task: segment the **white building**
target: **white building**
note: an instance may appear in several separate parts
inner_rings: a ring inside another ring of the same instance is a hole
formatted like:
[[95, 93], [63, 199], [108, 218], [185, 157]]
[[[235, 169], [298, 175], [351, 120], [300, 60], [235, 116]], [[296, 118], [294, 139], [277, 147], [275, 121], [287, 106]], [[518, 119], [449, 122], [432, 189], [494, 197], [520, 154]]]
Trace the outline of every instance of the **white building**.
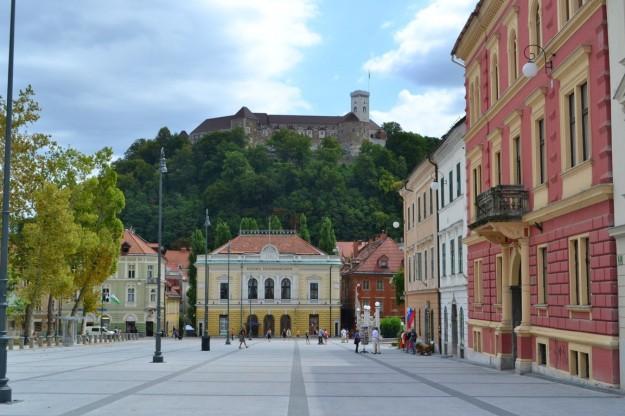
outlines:
[[613, 98], [611, 110], [612, 148], [614, 192], [614, 227], [608, 232], [616, 238], [617, 248], [617, 262], [619, 305], [619, 317], [620, 371], [621, 389], [625, 384], [625, 255], [625, 164], [622, 159], [625, 154], [625, 4], [622, 0], [607, 0], [608, 35], [610, 67], [611, 93]]
[[448, 132], [443, 138], [443, 142], [433, 154], [433, 159], [438, 169], [438, 183], [432, 186], [438, 189], [439, 216], [438, 221], [438, 226], [440, 293], [440, 310], [442, 334], [442, 353], [464, 357], [464, 348], [467, 338], [467, 255], [463, 245], [463, 236], [467, 233], [465, 186], [465, 158], [464, 136], [466, 129], [464, 116]]

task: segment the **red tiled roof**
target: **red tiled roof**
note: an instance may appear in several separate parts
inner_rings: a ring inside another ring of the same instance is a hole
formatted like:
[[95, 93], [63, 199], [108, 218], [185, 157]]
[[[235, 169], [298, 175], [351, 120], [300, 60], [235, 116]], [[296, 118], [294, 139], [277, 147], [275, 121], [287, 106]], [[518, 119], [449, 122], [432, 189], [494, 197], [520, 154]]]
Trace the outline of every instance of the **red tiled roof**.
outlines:
[[359, 252], [365, 245], [366, 247], [367, 242], [361, 241], [355, 241], [357, 242], [349, 241], [338, 241], [337, 244], [339, 255], [343, 258], [352, 258], [354, 253], [354, 245], [356, 242]]
[[[256, 235], [240, 235], [231, 240], [230, 254], [259, 254], [264, 246], [268, 244], [274, 245], [280, 253], [303, 255], [323, 255], [327, 254], [315, 247], [302, 238], [295, 234], [260, 234]], [[228, 242], [212, 252], [214, 254], [228, 254]]]
[[[395, 241], [391, 238], [383, 235], [378, 239], [367, 244], [358, 254], [354, 259], [353, 266], [346, 271], [349, 273], [357, 272], [360, 273], [395, 273], [401, 269], [403, 257], [403, 253]], [[383, 268], [379, 267], [378, 260], [384, 256], [387, 258], [387, 268]]]
[[167, 263], [168, 267], [173, 270], [180, 270], [186, 277], [189, 267], [189, 258], [190, 250], [184, 247], [179, 250], [167, 250], [165, 256]]
[[154, 255], [158, 252], [150, 246], [150, 243], [146, 242], [143, 238], [136, 234], [131, 229], [125, 229], [123, 235], [121, 245], [128, 244], [128, 251], [122, 250], [122, 255], [142, 255], [140, 254], [149, 255]]

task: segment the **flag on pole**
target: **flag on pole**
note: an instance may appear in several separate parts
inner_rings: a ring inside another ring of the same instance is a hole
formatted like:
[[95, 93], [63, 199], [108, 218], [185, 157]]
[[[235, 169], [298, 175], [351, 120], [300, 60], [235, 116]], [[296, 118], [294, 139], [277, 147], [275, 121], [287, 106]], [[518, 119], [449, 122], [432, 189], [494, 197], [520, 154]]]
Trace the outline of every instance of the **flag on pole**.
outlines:
[[415, 312], [413, 308], [408, 308], [406, 320], [406, 328], [411, 328], [413, 325], [415, 315], [414, 311]]
[[116, 304], [121, 304], [121, 302], [119, 298], [115, 295], [111, 293], [109, 297], [112, 302]]

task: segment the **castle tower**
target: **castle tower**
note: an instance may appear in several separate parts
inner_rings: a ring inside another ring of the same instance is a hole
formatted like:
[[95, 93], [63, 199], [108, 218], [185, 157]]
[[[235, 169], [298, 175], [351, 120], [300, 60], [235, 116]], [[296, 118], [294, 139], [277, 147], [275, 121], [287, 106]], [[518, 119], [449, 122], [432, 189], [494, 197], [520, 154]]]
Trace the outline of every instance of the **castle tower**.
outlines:
[[369, 121], [369, 92], [361, 90], [357, 90], [350, 93], [351, 99], [351, 111], [357, 116], [360, 121], [367, 122]]

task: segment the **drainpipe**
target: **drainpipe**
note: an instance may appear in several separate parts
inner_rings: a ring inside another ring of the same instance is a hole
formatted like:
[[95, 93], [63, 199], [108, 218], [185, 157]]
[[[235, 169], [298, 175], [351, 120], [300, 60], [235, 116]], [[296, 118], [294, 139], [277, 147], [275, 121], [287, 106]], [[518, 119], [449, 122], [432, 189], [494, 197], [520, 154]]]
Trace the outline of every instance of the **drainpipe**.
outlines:
[[[442, 323], [441, 316], [441, 295], [440, 291], [441, 271], [440, 263], [438, 260], [440, 257], [439, 248], [440, 250], [439, 223], [439, 215], [438, 198], [437, 196], [436, 205], [436, 240], [437, 248], [436, 246], [437, 258], [437, 288], [438, 310], [438, 335], [439, 351], [442, 355], [443, 348], [441, 334], [441, 327]], [[430, 153], [427, 157], [428, 162], [434, 166], [435, 171], [435, 175], [434, 180], [438, 183], [438, 165], [432, 160], [432, 156]], [[437, 192], [445, 192], [442, 184]]]

